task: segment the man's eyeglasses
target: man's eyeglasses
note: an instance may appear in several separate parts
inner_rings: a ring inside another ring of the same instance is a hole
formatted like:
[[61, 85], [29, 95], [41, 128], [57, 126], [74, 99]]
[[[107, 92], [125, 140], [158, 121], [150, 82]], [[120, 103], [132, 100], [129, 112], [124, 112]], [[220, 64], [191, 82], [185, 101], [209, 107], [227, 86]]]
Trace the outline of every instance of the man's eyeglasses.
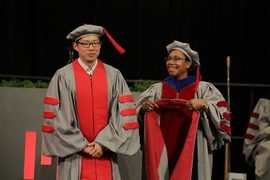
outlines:
[[85, 42], [77, 42], [77, 43], [82, 45], [84, 48], [88, 48], [92, 45], [94, 47], [99, 47], [101, 43], [100, 41], [98, 42], [91, 42], [93, 43]]
[[176, 62], [176, 61], [181, 60], [186, 60], [186, 58], [183, 58], [176, 56], [172, 57], [167, 57], [163, 58], [165, 59], [165, 62], [172, 60]]

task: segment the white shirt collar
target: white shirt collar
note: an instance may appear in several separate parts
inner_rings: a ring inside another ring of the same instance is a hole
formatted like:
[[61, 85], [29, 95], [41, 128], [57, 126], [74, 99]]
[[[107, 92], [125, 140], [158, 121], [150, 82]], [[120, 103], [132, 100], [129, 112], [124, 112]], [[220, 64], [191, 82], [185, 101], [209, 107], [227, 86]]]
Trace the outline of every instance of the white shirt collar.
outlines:
[[91, 69], [82, 62], [80, 58], [78, 60], [79, 63], [88, 74], [90, 77], [91, 73], [92, 75], [98, 63], [98, 60], [96, 60], [94, 65]]

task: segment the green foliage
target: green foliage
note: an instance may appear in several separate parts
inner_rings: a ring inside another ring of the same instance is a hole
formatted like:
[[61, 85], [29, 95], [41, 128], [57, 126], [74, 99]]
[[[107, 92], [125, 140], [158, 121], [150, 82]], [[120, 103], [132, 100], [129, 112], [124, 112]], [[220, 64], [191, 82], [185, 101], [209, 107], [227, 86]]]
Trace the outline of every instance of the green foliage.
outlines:
[[0, 84], [1, 87], [16, 87], [33, 88], [48, 88], [49, 84], [50, 83], [44, 82], [43, 82], [40, 80], [39, 80], [35, 83], [29, 80], [22, 80], [22, 81], [18, 79], [13, 78], [8, 81], [3, 79], [2, 80]]
[[156, 82], [149, 80], [139, 80], [135, 82], [131, 88], [130, 86], [130, 91], [135, 92], [142, 92], [146, 90], [148, 88], [153, 84]]
[[[38, 82], [33, 82], [29, 80], [20, 80], [15, 78], [11, 78], [13, 79], [7, 80], [2, 79], [2, 80], [0, 83], [0, 87], [15, 87], [32, 88], [48, 88], [49, 84], [49, 82], [44, 82], [40, 80], [36, 81]], [[130, 91], [135, 92], [142, 92], [144, 91], [151, 86], [151, 85], [155, 83], [155, 81], [147, 80], [137, 80], [137, 82], [136, 80], [131, 88], [130, 86]]]

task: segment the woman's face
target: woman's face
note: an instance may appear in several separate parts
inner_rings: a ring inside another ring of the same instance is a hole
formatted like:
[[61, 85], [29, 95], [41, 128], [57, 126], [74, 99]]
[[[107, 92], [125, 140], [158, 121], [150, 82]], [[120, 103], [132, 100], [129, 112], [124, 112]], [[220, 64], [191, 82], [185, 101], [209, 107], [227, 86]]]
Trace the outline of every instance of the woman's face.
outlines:
[[188, 77], [188, 69], [191, 65], [191, 62], [186, 60], [185, 61], [186, 57], [181, 51], [177, 50], [172, 50], [168, 55], [168, 60], [166, 61], [166, 65], [169, 75], [177, 79], [181, 80], [187, 77]]

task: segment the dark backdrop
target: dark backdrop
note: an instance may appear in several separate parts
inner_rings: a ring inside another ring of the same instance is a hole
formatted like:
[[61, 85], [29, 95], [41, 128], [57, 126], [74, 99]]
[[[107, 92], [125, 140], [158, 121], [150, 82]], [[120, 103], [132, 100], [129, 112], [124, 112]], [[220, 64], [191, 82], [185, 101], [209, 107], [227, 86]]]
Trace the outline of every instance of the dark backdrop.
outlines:
[[152, 79], [159, 80], [164, 78], [167, 74], [163, 58], [166, 54], [166, 46], [174, 40], [188, 42], [194, 50], [199, 52], [201, 64], [201, 71], [204, 80], [215, 82], [226, 82], [226, 57], [231, 55], [231, 82], [244, 83], [270, 83], [269, 69], [270, 65], [270, 53], [269, 49], [270, 31], [270, 2], [266, 0], [219, 0], [207, 1], [155, 0], [151, 1], [147, 0], [117, 0], [24, 0], [0, 0], [0, 13], [1, 55], [0, 70], [1, 74], [8, 74], [38, 76], [52, 76], [56, 70], [66, 64], [69, 58], [67, 49], [72, 43], [66, 39], [66, 35], [75, 28], [85, 23], [100, 25], [104, 27], [127, 52], [123, 55], [119, 54], [104, 35], [103, 40], [103, 45], [100, 59], [120, 69], [123, 73], [126, 79]]
[[[0, 60], [0, 74], [5, 75], [37, 76], [42, 77], [51, 77], [57, 69], [67, 64], [69, 58], [68, 49], [71, 45], [70, 41], [66, 39], [66, 35], [75, 28], [85, 23], [103, 26], [126, 51], [125, 55], [120, 55], [106, 37], [102, 37], [103, 43], [100, 59], [120, 69], [127, 80], [136, 79], [143, 79], [160, 80], [165, 78], [167, 74], [163, 58], [167, 55], [165, 46], [175, 40], [189, 43], [193, 49], [199, 52], [202, 76], [204, 81], [227, 83], [226, 57], [231, 56], [230, 82], [237, 85], [231, 87], [232, 132], [234, 136], [243, 136], [252, 110], [259, 97], [270, 91], [269, 87], [262, 87], [257, 84], [270, 84], [270, 53], [269, 49], [270, 31], [270, 1], [264, 0], [177, 0], [98, 0], [0, 0], [0, 33], [1, 37]], [[246, 166], [242, 153], [242, 139], [233, 141], [232, 146], [232, 172], [253, 172]], [[218, 86], [225, 98], [227, 97], [227, 86]], [[216, 159], [223, 164], [223, 152], [219, 151]], [[213, 170], [222, 173], [223, 169], [217, 165]]]

